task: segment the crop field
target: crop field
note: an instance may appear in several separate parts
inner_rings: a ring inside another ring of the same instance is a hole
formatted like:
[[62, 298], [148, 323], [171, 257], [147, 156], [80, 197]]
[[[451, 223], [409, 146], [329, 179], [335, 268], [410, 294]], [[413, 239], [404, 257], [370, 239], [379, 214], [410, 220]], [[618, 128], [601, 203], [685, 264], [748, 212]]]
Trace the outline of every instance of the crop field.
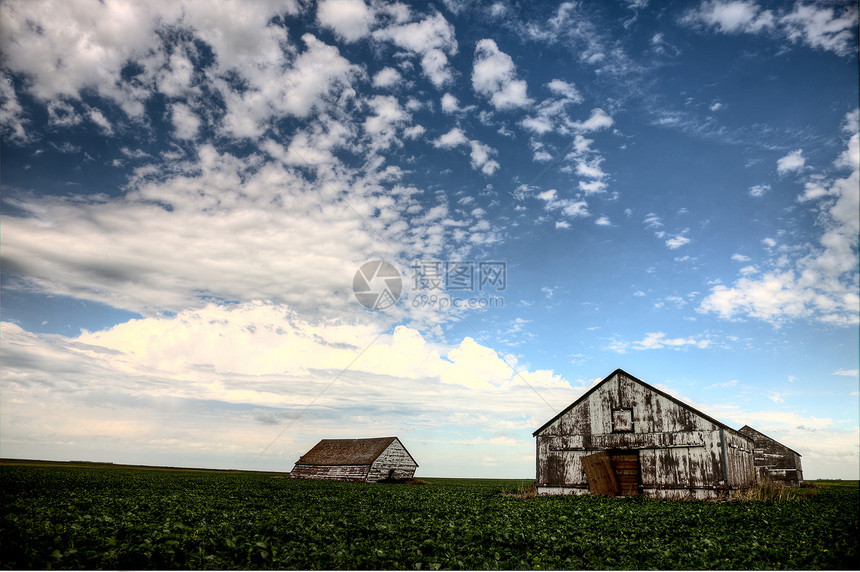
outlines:
[[858, 482], [830, 483], [792, 501], [661, 501], [635, 498], [561, 497], [524, 498], [503, 494], [529, 485], [527, 481], [428, 479], [428, 484], [363, 484], [292, 480], [279, 474], [231, 472], [4, 464], [0, 470], [2, 513], [0, 520], [0, 557], [4, 569], [597, 569], [858, 569]]

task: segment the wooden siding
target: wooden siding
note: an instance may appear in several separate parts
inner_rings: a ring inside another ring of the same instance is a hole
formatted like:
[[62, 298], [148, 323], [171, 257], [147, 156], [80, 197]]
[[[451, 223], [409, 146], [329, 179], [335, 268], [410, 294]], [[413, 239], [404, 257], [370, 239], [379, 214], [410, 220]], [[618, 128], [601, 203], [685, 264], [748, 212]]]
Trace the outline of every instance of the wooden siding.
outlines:
[[783, 483], [789, 486], [799, 486], [803, 481], [801, 458], [800, 454], [766, 435], [748, 426], [744, 426], [738, 431], [752, 439], [754, 444], [754, 462], [757, 478], [761, 480], [766, 479]]
[[350, 481], [362, 482], [367, 480], [370, 465], [296, 465], [290, 474], [290, 478], [318, 479], [327, 480]]
[[407, 479], [412, 478], [418, 465], [400, 442], [399, 440], [395, 440], [381, 453], [371, 466], [367, 478], [368, 481], [378, 481], [386, 478], [401, 479]]
[[754, 481], [752, 440], [622, 371], [617, 370], [535, 433], [537, 440], [537, 493], [585, 493], [590, 489], [582, 463], [582, 458], [600, 451], [638, 455], [639, 485], [643, 493], [653, 496], [692, 496], [702, 498], [716, 496]]

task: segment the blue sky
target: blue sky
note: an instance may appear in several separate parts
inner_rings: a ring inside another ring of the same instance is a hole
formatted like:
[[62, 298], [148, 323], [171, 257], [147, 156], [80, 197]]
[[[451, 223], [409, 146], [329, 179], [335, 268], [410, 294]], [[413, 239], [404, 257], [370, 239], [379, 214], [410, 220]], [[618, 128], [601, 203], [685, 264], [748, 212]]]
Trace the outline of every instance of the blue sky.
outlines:
[[[534, 470], [534, 430], [619, 366], [735, 428], [748, 424], [802, 453], [806, 478], [858, 478], [858, 12], [854, 2], [629, 1], [581, 3], [292, 1], [105, 2], [8, 2], [0, 6], [2, 161], [2, 374], [0, 452], [3, 456], [286, 471], [319, 438], [398, 435], [419, 462], [423, 476], [531, 477]], [[361, 274], [372, 297], [355, 297], [356, 272], [375, 260], [399, 270], [400, 295], [389, 277]], [[387, 287], [398, 302], [373, 306]]]

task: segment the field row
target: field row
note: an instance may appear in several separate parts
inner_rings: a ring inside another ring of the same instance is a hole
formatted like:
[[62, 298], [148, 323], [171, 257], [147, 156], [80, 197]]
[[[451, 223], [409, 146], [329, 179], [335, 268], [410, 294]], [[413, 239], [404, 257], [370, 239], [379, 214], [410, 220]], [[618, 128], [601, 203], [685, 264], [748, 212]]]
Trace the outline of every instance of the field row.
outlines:
[[519, 498], [500, 494], [524, 484], [520, 482], [438, 479], [427, 485], [376, 485], [295, 480], [267, 474], [52, 467], [3, 466], [1, 479], [3, 512], [0, 528], [3, 568], [125, 569], [245, 569], [268, 568], [327, 569], [819, 569], [858, 568], [858, 485], [821, 488], [819, 493], [803, 500], [778, 502], [685, 502], [587, 497]]

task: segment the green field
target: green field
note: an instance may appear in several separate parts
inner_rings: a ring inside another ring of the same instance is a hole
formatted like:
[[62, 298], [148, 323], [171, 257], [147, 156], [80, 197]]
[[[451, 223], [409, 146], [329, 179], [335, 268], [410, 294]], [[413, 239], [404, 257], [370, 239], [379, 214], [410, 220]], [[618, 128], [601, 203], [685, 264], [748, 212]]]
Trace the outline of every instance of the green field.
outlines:
[[2, 513], [0, 525], [0, 558], [5, 569], [474, 569], [857, 569], [860, 565], [857, 552], [859, 491], [857, 482], [830, 483], [794, 501], [679, 502], [628, 498], [568, 497], [521, 498], [501, 494], [529, 484], [524, 481], [430, 479], [427, 485], [376, 485], [292, 480], [277, 474], [85, 466], [28, 465], [5, 463], [0, 470]]

